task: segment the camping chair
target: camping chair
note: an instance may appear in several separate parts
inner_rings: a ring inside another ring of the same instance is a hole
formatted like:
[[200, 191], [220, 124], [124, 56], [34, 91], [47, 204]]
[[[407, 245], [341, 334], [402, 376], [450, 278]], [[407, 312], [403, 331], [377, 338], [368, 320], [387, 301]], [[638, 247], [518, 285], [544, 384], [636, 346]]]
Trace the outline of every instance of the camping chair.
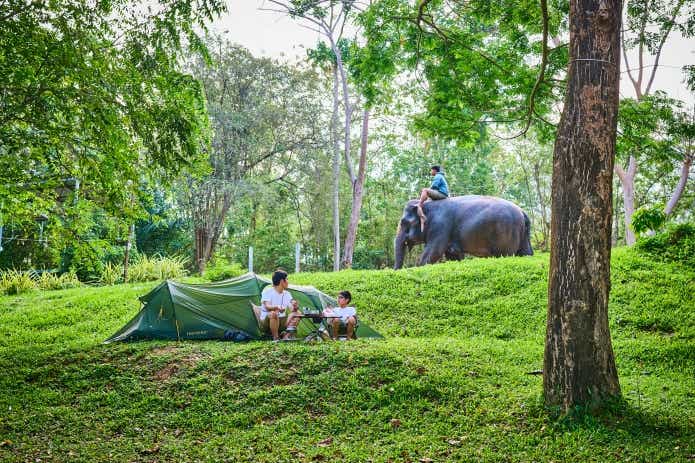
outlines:
[[[270, 331], [268, 325], [265, 321], [261, 320], [262, 307], [251, 303], [252, 309], [257, 321], [260, 332], [266, 337], [270, 335]], [[295, 327], [286, 327], [283, 331], [283, 329], [280, 330], [280, 339], [287, 340], [294, 340], [297, 328]], [[289, 338], [284, 338], [284, 334], [289, 335]], [[286, 315], [285, 319], [286, 321], [287, 317]], [[281, 324], [280, 328], [282, 328]]]
[[[331, 337], [336, 339], [345, 338], [347, 339], [347, 325], [340, 324], [339, 328], [339, 332], [336, 337], [333, 334], [333, 323], [326, 323], [328, 332]], [[352, 338], [353, 340], [357, 339], [357, 330], [360, 323], [359, 318], [355, 315], [355, 320], [356, 322], [353, 331]]]

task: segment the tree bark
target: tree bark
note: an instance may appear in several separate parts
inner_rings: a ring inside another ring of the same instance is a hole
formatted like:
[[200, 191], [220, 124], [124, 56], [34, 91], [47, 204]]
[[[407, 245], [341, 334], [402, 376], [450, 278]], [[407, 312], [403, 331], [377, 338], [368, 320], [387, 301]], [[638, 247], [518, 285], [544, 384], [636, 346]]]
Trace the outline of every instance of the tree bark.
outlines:
[[564, 414], [576, 405], [599, 406], [606, 398], [620, 395], [620, 389], [609, 330], [607, 313], [610, 283], [612, 188], [619, 95], [620, 57], [621, 0], [570, 0], [570, 58], [567, 94], [554, 149], [552, 190], [551, 255], [548, 296], [548, 310], [544, 365], [544, 395], [547, 406], [558, 407]]
[[333, 157], [332, 161], [333, 173], [333, 222], [334, 254], [333, 270], [337, 272], [340, 268], [340, 257], [341, 253], [340, 246], [340, 225], [339, 202], [340, 163], [340, 152], [338, 128], [338, 107], [339, 103], [338, 88], [338, 70], [336, 64], [333, 67], [333, 110], [331, 122], [331, 133], [333, 140]]
[[190, 207], [193, 213], [194, 228], [194, 264], [199, 273], [203, 273], [214, 252], [224, 226], [224, 222], [231, 206], [231, 200], [233, 193], [229, 191], [220, 191], [220, 184], [212, 182], [194, 192], [190, 199]]
[[634, 185], [637, 169], [637, 162], [635, 156], [630, 156], [628, 168], [627, 172], [618, 165], [614, 166], [622, 185], [624, 211], [625, 233], [625, 239], [628, 246], [635, 244], [636, 240], [635, 234], [631, 227], [631, 221], [635, 208], [635, 196]]
[[345, 121], [344, 119], [344, 157], [347, 171], [353, 188], [356, 181], [356, 177], [354, 173], [351, 156], [351, 145], [350, 130], [352, 111], [352, 106], [349, 100], [349, 90], [346, 71], [344, 65], [341, 52], [331, 34], [327, 34], [331, 44], [331, 46], [336, 58], [336, 63], [342, 86]]
[[681, 171], [679, 181], [675, 189], [664, 210], [665, 215], [670, 215], [673, 211], [683, 192], [688, 179], [690, 169], [693, 159], [693, 155], [686, 155], [684, 161]]
[[357, 178], [353, 188], [351, 216], [345, 241], [343, 252], [344, 255], [342, 264], [343, 268], [351, 268], [352, 264], [355, 244], [362, 205], [364, 184], [366, 176], [366, 164], [368, 136], [369, 118], [369, 111], [366, 107], [363, 112], [360, 155], [359, 161]]
[[538, 162], [536, 162], [533, 167], [534, 169], [534, 178], [536, 190], [537, 197], [541, 208], [542, 228], [543, 242], [542, 249], [547, 251], [548, 243], [548, 234], [550, 226], [548, 222], [548, 219], [546, 207], [546, 201], [542, 194], [541, 189], [540, 170], [540, 166]]
[[619, 218], [620, 220], [619, 213], [620, 209], [619, 200], [619, 195], [618, 188], [614, 188], [614, 192], [613, 213], [614, 213], [613, 220], [612, 247], [616, 247], [618, 243], [620, 229], [619, 231]]

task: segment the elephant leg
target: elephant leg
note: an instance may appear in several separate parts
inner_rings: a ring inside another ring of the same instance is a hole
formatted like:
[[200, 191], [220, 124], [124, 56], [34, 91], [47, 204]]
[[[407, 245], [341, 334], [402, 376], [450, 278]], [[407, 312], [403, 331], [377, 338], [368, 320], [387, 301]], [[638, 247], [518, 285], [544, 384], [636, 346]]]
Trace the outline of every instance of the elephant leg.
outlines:
[[441, 243], [427, 243], [423, 252], [418, 261], [418, 265], [424, 265], [438, 262], [444, 254], [447, 248], [447, 242]]

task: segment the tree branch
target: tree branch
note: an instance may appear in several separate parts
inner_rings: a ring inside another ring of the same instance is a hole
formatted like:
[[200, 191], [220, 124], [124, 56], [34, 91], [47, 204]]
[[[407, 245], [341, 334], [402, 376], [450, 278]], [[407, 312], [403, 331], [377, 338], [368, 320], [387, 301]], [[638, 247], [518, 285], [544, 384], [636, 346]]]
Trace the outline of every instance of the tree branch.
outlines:
[[668, 23], [666, 30], [665, 30], [655, 55], [655, 61], [648, 84], [646, 88], [644, 93], [649, 94], [652, 85], [654, 80], [655, 76], [659, 63], [661, 53], [664, 45], [674, 25], [675, 19], [679, 12], [681, 7], [685, 0], [680, 0], [673, 13]]
[[625, 35], [624, 29], [621, 31], [622, 51], [628, 76], [632, 84], [635, 89], [636, 93], [638, 93], [636, 80], [632, 74], [629, 64], [628, 56], [626, 52]]

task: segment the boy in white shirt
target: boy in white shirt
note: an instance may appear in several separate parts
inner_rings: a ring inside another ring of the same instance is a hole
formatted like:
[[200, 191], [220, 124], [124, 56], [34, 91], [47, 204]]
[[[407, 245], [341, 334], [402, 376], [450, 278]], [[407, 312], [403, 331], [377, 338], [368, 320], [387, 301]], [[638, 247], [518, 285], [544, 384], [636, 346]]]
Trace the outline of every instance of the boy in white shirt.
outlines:
[[351, 301], [351, 294], [348, 290], [339, 292], [337, 299], [339, 307], [327, 309], [327, 314], [331, 314], [340, 317], [332, 320], [332, 332], [334, 341], [338, 339], [339, 330], [341, 326], [346, 327], [347, 335], [347, 339], [351, 341], [357, 323], [356, 308], [348, 305]]
[[279, 270], [273, 273], [272, 278], [273, 287], [269, 286], [262, 291], [261, 298], [261, 323], [263, 328], [270, 331], [274, 341], [279, 340], [279, 331], [286, 328], [286, 309], [290, 307], [293, 298], [287, 289], [289, 285], [286, 272]]

